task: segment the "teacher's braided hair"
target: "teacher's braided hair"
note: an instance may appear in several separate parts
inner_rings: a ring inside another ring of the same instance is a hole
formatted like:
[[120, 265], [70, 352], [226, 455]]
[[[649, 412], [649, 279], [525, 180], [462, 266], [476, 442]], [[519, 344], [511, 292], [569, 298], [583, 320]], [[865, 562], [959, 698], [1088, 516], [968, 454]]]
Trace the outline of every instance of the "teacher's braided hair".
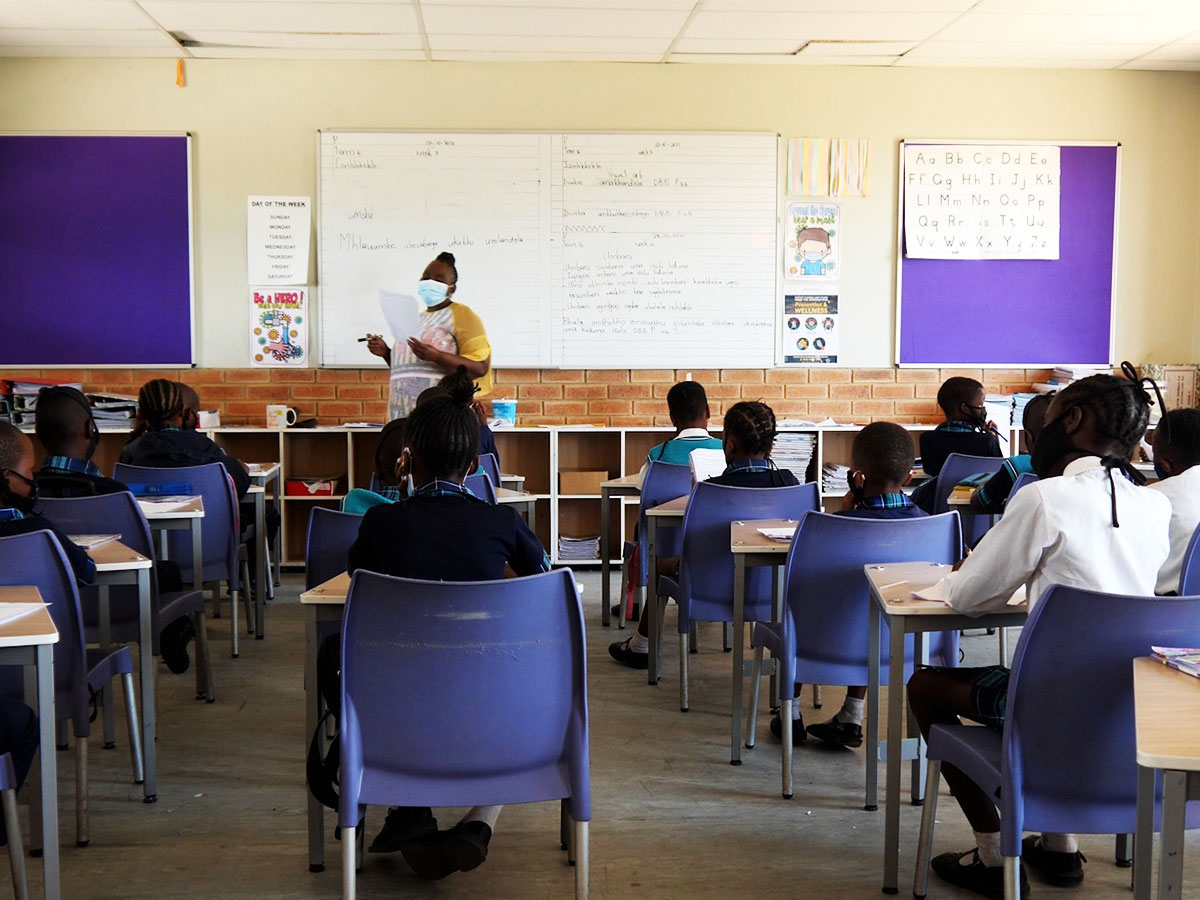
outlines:
[[453, 284], [457, 284], [458, 278], [455, 256], [449, 252], [440, 252], [436, 258], [436, 261], [441, 262], [450, 268], [453, 275]]
[[151, 429], [158, 428], [173, 418], [182, 415], [184, 406], [183, 396], [179, 383], [165, 379], [155, 379], [144, 384], [138, 393], [138, 408]]
[[455, 373], [442, 381], [443, 392], [417, 404], [407, 419], [405, 430], [408, 447], [418, 455], [431, 476], [461, 482], [475, 465], [479, 443], [479, 422], [472, 406], [474, 394], [477, 390], [465, 367], [460, 365]]
[[740, 449], [751, 455], [770, 454], [776, 434], [776, 419], [772, 409], [767, 404], [757, 401], [743, 401], [733, 405], [724, 415], [724, 434], [737, 438]]

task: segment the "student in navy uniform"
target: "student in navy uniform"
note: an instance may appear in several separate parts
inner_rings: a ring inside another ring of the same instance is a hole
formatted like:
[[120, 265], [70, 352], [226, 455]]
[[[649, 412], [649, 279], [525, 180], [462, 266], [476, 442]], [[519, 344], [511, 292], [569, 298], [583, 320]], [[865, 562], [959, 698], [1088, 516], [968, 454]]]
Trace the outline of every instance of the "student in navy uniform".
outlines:
[[[678, 465], [688, 465], [691, 453], [697, 449], [722, 449], [722, 441], [710, 435], [708, 430], [711, 413], [705, 389], [699, 382], [685, 381], [674, 384], [667, 394], [668, 410], [672, 424], [677, 430], [676, 435], [667, 441], [654, 446], [647, 454], [646, 463], [657, 461]], [[639, 490], [644, 481], [647, 467], [644, 463], [638, 474], [637, 483]]]
[[[902, 490], [910, 480], [914, 459], [913, 443], [908, 432], [902, 426], [889, 422], [875, 422], [864, 427], [855, 437], [851, 450], [850, 490], [845, 496], [836, 515], [875, 519], [899, 519], [927, 516]], [[809, 734], [827, 744], [848, 748], [858, 748], [863, 742], [862, 722], [867, 689], [865, 685], [848, 686], [842, 708], [828, 721], [804, 727], [798, 703], [793, 704], [793, 716], [799, 727], [793, 726], [793, 745], [803, 742]], [[775, 716], [771, 723], [771, 732], [778, 738], [783, 734], [779, 717]], [[799, 696], [801, 685], [797, 684], [795, 696]]]
[[[1146, 430], [1150, 399], [1140, 382], [1098, 374], [1075, 382], [1053, 396], [1031, 457], [1039, 481], [1016, 494], [999, 523], [988, 532], [975, 549], [943, 582], [945, 603], [962, 614], [977, 615], [1005, 608], [1014, 591], [1027, 584], [1031, 610], [1051, 583], [1137, 596], [1153, 594], [1158, 572], [1169, 554], [1170, 503], [1156, 491], [1142, 489], [1131, 482], [1129, 460]], [[1000, 665], [971, 668], [926, 667], [908, 680], [909, 705], [925, 737], [933, 724], [957, 724], [963, 717], [1000, 732], [1005, 721], [1009, 668]], [[975, 833], [976, 846], [963, 853], [945, 853], [931, 860], [933, 869], [945, 881], [987, 897], [1003, 897], [1000, 822], [995, 798], [985, 793], [962, 771], [944, 762], [941, 773]], [[1020, 859], [1053, 885], [1068, 886], [1082, 883], [1084, 875], [1075, 835], [1026, 836]], [[1020, 896], [1030, 892], [1022, 867]]]
[[86, 551], [76, 545], [50, 521], [33, 511], [37, 501], [37, 488], [33, 471], [34, 452], [31, 440], [16, 427], [6, 422], [0, 422], [0, 537], [7, 537], [45, 530], [51, 531], [58, 540], [78, 581], [83, 584], [92, 583], [96, 566]]
[[[357, 539], [349, 551], [348, 571], [362, 569], [397, 576], [430, 580], [484, 581], [504, 578], [506, 565], [521, 576], [550, 570], [549, 561], [537, 537], [511, 506], [490, 505], [471, 494], [463, 485], [466, 475], [477, 467], [479, 429], [472, 403], [475, 387], [464, 369], [448, 385], [448, 392], [417, 405], [406, 420], [406, 443], [396, 471], [401, 482], [410, 478], [415, 487], [410, 498], [370, 508], [364, 515]], [[439, 832], [430, 808], [394, 807], [370, 848], [373, 853], [400, 850], [417, 875], [431, 880], [475, 868], [486, 859], [490, 838], [501, 806], [472, 808], [454, 827]], [[319, 664], [323, 696], [335, 696], [340, 678], [340, 633], [323, 642]]]
[[1014, 484], [1021, 474], [1033, 473], [1031, 454], [1037, 437], [1043, 426], [1051, 395], [1040, 394], [1028, 401], [1023, 412], [1022, 424], [1028, 453], [1008, 457], [999, 471], [980, 486], [971, 497], [971, 508], [989, 514], [1002, 514]]
[[404, 487], [407, 483], [407, 477], [402, 486], [397, 474], [397, 465], [405, 445], [405, 434], [406, 418], [400, 418], [387, 423], [381, 430], [374, 460], [375, 489], [352, 488], [342, 502], [340, 511], [360, 515], [376, 505], [395, 502], [404, 498]]
[[[721, 475], [708, 479], [708, 483], [740, 487], [785, 487], [799, 484], [791, 470], [779, 470], [769, 458], [776, 434], [776, 421], [773, 411], [765, 403], [744, 401], [733, 405], [724, 415], [723, 444], [727, 466]], [[635, 669], [646, 669], [648, 665], [648, 617], [642, 617], [634, 635], [624, 641], [609, 644], [609, 655], [618, 662]], [[658, 566], [659, 574], [676, 574], [679, 566], [679, 556], [660, 559]]]
[[71, 387], [49, 387], [39, 391], [35, 415], [35, 431], [47, 455], [36, 475], [39, 495], [46, 497], [64, 498], [110, 494], [128, 490], [123, 483], [104, 476], [91, 460], [101, 438], [89, 402], [81, 391]]
[[998, 457], [1002, 455], [994, 423], [987, 421], [984, 385], [973, 379], [962, 377], [951, 377], [942, 384], [937, 395], [937, 402], [945, 416], [945, 421], [934, 430], [920, 434], [920, 445], [922, 469], [930, 478], [929, 482], [918, 487], [913, 494], [913, 501], [928, 513], [932, 512], [935, 480], [947, 458], [951, 453], [988, 457]]

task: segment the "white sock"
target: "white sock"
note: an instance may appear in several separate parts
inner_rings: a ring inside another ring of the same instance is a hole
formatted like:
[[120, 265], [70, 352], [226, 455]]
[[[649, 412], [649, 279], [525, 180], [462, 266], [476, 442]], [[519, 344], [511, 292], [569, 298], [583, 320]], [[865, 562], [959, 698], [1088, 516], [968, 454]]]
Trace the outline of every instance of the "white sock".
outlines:
[[1043, 833], [1041, 842], [1044, 849], [1052, 852], [1073, 853], [1078, 852], [1078, 844], [1076, 834], [1061, 834]]
[[649, 645], [648, 638], [635, 631], [629, 641], [629, 648], [632, 652], [639, 653], [648, 653], [648, 649]]
[[843, 706], [835, 718], [841, 723], [855, 724], [861, 726], [863, 720], [863, 716], [865, 705], [865, 698], [854, 698], [848, 695], [844, 699]]
[[1003, 859], [1000, 849], [1000, 832], [983, 833], [974, 832], [979, 858], [986, 867], [998, 867], [1002, 865]]
[[802, 719], [802, 710], [799, 698], [798, 697], [792, 701], [792, 717], [793, 721], [798, 721]]
[[465, 813], [460, 821], [460, 824], [471, 821], [481, 821], [488, 825], [490, 829], [495, 829], [497, 819], [504, 806], [483, 806], [473, 807]]

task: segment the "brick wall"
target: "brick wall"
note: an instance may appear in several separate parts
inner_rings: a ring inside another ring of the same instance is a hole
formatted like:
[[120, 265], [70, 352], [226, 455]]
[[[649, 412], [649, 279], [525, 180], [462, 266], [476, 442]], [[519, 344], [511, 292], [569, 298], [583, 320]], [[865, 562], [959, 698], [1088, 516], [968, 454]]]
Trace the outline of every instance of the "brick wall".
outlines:
[[[859, 423], [883, 419], [904, 423], [940, 422], [934, 399], [939, 384], [953, 374], [981, 379], [989, 392], [1006, 393], [1028, 390], [1031, 383], [1048, 379], [1047, 369], [957, 369], [823, 368], [694, 370], [565, 370], [497, 369], [495, 396], [517, 398], [520, 424], [600, 424], [618, 426], [670, 425], [664, 401], [670, 386], [688, 374], [706, 386], [716, 422], [726, 408], [740, 400], [765, 400], [780, 418], [834, 419]], [[0, 379], [44, 378], [59, 381], [82, 381], [86, 390], [135, 395], [143, 382], [160, 377], [186, 381], [197, 389], [206, 408], [220, 407], [222, 425], [264, 425], [265, 404], [283, 402], [297, 409], [301, 419], [316, 416], [322, 425], [336, 425], [348, 421], [384, 421], [387, 409], [387, 371], [382, 369], [94, 369], [0, 370]]]

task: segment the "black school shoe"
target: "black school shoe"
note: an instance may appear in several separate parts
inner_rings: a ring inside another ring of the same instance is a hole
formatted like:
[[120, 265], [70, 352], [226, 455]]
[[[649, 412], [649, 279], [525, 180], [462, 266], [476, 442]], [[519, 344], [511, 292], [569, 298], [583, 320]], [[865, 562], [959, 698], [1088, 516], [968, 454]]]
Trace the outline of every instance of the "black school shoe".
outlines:
[[394, 807], [389, 809], [384, 825], [369, 847], [368, 852], [375, 853], [387, 853], [402, 850], [405, 842], [432, 836], [437, 833], [437, 821], [429, 807]]
[[[797, 746], [806, 740], [807, 735], [802, 718], [793, 719], [792, 728], [792, 742], [793, 746]], [[780, 715], [777, 715], [772, 718], [769, 728], [772, 735], [778, 740], [782, 741], [782, 723]]]
[[[931, 864], [934, 871], [942, 880], [961, 888], [995, 900], [1003, 900], [1004, 896], [1003, 866], [987, 867], [980, 861], [977, 847], [962, 853], [945, 853], [934, 857]], [[1028, 880], [1023, 866], [1020, 866], [1019, 898], [1026, 900], [1031, 896]], [[971, 863], [964, 865], [962, 861], [967, 857], [971, 857]]]
[[807, 727], [807, 733], [824, 743], [850, 749], [857, 748], [863, 744], [863, 733], [861, 725], [850, 723], [842, 723], [835, 717], [826, 722], [815, 724]]
[[[640, 617], [640, 609], [639, 605], [635, 603], [632, 610], [632, 614], [626, 617], [627, 622], [633, 621], [634, 622], [638, 621]], [[619, 603], [611, 606], [611, 616], [619, 621], [620, 613], [623, 603]]]
[[181, 674], [187, 671], [190, 665], [187, 646], [189, 641], [195, 639], [195, 630], [190, 616], [185, 616], [176, 620], [163, 629], [160, 635], [160, 652], [164, 662], [172, 673]]
[[638, 653], [631, 650], [630, 646], [631, 638], [621, 642], [615, 642], [609, 645], [608, 651], [611, 657], [618, 662], [632, 668], [644, 670], [648, 669], [648, 652]]
[[1079, 850], [1073, 853], [1050, 851], [1043, 846], [1041, 836], [1031, 835], [1022, 840], [1022, 857], [1028, 865], [1037, 870], [1043, 880], [1054, 886], [1067, 887], [1080, 885], [1084, 878], [1084, 871], [1081, 863], [1087, 860]]
[[492, 831], [486, 823], [478, 821], [461, 822], [450, 829], [421, 839], [405, 842], [401, 849], [405, 860], [417, 875], [426, 880], [439, 880], [455, 872], [475, 869], [486, 860]]

